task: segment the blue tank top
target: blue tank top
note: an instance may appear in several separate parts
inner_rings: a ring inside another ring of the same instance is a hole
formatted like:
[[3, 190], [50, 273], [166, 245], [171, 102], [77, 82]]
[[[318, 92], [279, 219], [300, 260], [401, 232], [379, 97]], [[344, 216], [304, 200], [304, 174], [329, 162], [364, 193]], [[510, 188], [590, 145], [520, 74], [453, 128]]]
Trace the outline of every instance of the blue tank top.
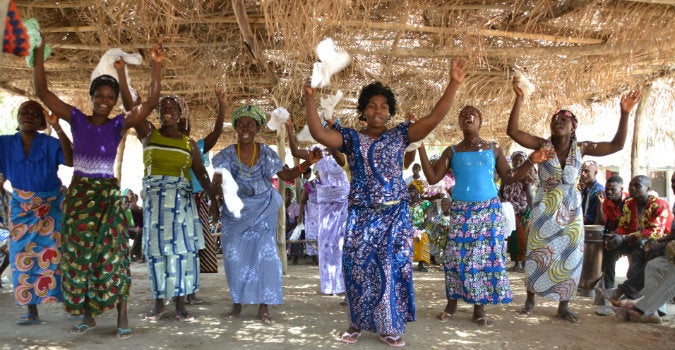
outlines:
[[452, 196], [453, 200], [476, 202], [488, 200], [497, 196], [497, 189], [494, 181], [495, 161], [494, 153], [492, 149], [478, 151], [464, 152], [456, 152], [452, 145], [453, 156], [451, 162], [451, 166], [453, 170], [456, 182], [452, 192]]

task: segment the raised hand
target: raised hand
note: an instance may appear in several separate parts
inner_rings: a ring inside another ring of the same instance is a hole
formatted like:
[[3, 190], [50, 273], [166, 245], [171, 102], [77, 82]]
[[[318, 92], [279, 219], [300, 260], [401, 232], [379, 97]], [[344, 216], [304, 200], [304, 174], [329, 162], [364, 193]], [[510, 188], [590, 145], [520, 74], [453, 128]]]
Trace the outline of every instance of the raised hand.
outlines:
[[315, 148], [309, 152], [308, 161], [309, 161], [313, 164], [317, 163], [323, 156], [323, 152], [319, 147]]
[[161, 63], [164, 59], [166, 55], [165, 51], [162, 45], [162, 39], [160, 39], [153, 47], [151, 55], [152, 62]]
[[227, 94], [225, 90], [221, 88], [216, 87], [215, 89], [214, 87], [214, 91], [218, 101], [220, 104], [224, 104], [226, 102]]
[[468, 68], [468, 64], [465, 58], [460, 57], [456, 59], [452, 60], [451, 71], [451, 76], [452, 80], [460, 84], [464, 79]]
[[[55, 115], [50, 112], [52, 111], [47, 111], [46, 116], [46, 121], [53, 127], [57, 130], [56, 127], [59, 126], [59, 121], [58, 123], [59, 118]], [[61, 128], [57, 129], [60, 130], [60, 129]]]
[[303, 92], [305, 97], [309, 97], [314, 95], [313, 94], [315, 90], [311, 85], [311, 78], [307, 78], [304, 80], [303, 87]]
[[410, 112], [407, 112], [405, 115], [405, 120], [414, 123], [417, 119], [416, 115]]
[[513, 88], [515, 93], [517, 97], [521, 97], [525, 95], [524, 94], [520, 88], [519, 89], [518, 85], [520, 81], [518, 77], [514, 75], [513, 79], [512, 84], [513, 82]]
[[555, 149], [551, 148], [544, 147], [537, 150], [530, 154], [528, 158], [531, 162], [536, 163], [541, 163], [546, 161], [556, 156]]
[[118, 73], [121, 72], [123, 72], [126, 65], [125, 61], [121, 58], [114, 62], [114, 67]]
[[635, 105], [640, 101], [641, 97], [641, 92], [638, 90], [634, 90], [623, 96], [620, 103], [621, 109], [622, 112], [627, 113], [631, 112]]

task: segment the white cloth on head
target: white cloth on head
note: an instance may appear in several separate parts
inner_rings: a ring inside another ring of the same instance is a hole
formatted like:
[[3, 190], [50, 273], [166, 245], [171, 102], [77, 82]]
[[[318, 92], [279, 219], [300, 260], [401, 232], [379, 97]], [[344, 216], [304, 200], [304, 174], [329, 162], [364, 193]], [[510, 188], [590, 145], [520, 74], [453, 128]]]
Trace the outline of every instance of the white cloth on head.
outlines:
[[[95, 69], [92, 72], [90, 80], [92, 81], [99, 76], [107, 74], [119, 80], [116, 69], [114, 67], [114, 63], [120, 59], [128, 64], [141, 65], [142, 61], [142, 57], [139, 53], [131, 54], [125, 52], [119, 48], [113, 48], [104, 53]], [[125, 65], [125, 74], [127, 83], [128, 83], [131, 94], [134, 101], [138, 98], [138, 94], [135, 89], [131, 86], [131, 82], [128, 73], [127, 67]]]
[[316, 52], [320, 62], [314, 63], [311, 81], [311, 86], [314, 88], [322, 88], [328, 85], [332, 76], [346, 67], [350, 63], [351, 59], [349, 54], [342, 50], [338, 50], [331, 38], [326, 38], [317, 45]]
[[222, 174], [223, 201], [227, 210], [236, 218], [241, 218], [241, 210], [243, 209], [244, 205], [242, 201], [239, 197], [237, 193], [239, 188], [236, 182], [229, 171], [224, 168], [218, 168], [213, 172]]

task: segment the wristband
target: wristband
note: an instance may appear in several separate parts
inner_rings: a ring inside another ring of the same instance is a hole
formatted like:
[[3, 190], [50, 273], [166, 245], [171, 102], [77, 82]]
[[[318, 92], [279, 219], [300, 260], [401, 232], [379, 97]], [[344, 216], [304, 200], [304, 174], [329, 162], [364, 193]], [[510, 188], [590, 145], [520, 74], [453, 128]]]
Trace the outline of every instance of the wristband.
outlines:
[[306, 171], [304, 169], [303, 171], [302, 165], [300, 162], [297, 166], [297, 167], [301, 174], [302, 174]]

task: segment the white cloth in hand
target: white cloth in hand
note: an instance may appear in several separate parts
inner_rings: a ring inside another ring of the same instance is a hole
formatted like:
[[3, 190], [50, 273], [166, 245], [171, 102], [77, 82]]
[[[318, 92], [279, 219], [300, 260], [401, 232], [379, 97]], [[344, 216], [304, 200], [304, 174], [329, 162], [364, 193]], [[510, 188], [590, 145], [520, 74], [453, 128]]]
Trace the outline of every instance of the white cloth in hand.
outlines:
[[223, 168], [218, 168], [213, 172], [222, 174], [222, 177], [223, 201], [227, 210], [236, 218], [241, 218], [241, 210], [243, 209], [244, 205], [242, 201], [238, 196], [238, 186], [236, 182], [233, 178], [231, 174], [227, 169]]
[[338, 50], [331, 38], [326, 38], [317, 45], [316, 52], [320, 62], [314, 63], [311, 81], [311, 86], [314, 88], [322, 88], [326, 86], [330, 83], [330, 78], [336, 73], [342, 70], [350, 63], [351, 59], [349, 54], [342, 50]]

